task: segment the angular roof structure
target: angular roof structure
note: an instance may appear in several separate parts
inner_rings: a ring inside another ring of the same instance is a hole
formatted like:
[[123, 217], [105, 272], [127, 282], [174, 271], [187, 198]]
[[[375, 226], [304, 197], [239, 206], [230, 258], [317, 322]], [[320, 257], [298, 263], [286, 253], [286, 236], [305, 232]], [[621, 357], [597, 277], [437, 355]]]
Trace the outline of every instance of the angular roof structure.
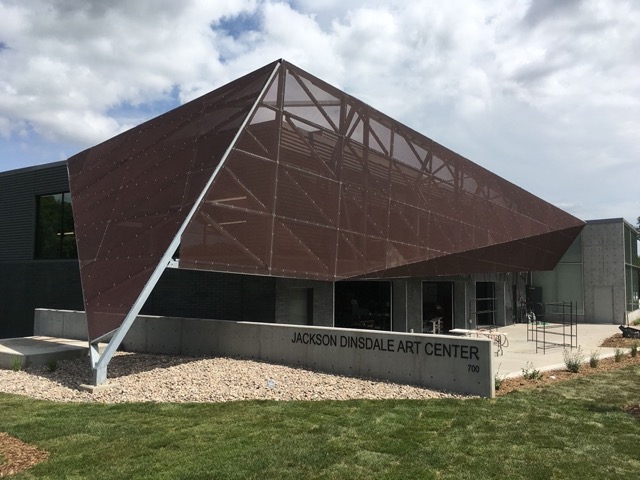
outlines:
[[77, 155], [68, 160], [77, 241], [90, 341], [95, 341], [119, 327], [179, 249], [179, 268], [335, 281], [350, 278], [383, 278], [552, 269], [585, 224], [581, 221], [289, 63], [279, 60]]

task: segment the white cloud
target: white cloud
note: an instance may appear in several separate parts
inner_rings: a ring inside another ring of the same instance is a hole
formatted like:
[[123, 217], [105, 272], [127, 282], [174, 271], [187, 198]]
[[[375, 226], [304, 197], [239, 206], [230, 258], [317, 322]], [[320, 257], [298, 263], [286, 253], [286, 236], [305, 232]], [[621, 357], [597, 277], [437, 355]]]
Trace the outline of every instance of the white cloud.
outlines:
[[[577, 216], [590, 218], [619, 209], [616, 215], [634, 219], [640, 212], [640, 202], [629, 198], [638, 195], [629, 191], [640, 176], [638, 133], [640, 129], [640, 64], [636, 58], [640, 47], [640, 5], [632, 1], [573, 0], [565, 2], [499, 0], [488, 2], [409, 0], [328, 0], [321, 2], [306, 0], [147, 1], [77, 2], [69, 0], [0, 0], [0, 142], [39, 137], [84, 148], [103, 140], [179, 101], [186, 101], [281, 57], [307, 70], [551, 202], [564, 205]], [[228, 31], [243, 28], [245, 16], [249, 30]]]
[[137, 105], [166, 98], [176, 84], [188, 91], [203, 79], [212, 83], [223, 73], [215, 45], [215, 34], [210, 27], [211, 21], [255, 7], [255, 2], [208, 2], [138, 1], [104, 2], [38, 1], [29, 3], [29, 9], [22, 3], [5, 1], [0, 4], [0, 40], [8, 46], [0, 52], [0, 116], [17, 127], [16, 119], [27, 121], [39, 132], [53, 138], [76, 141], [83, 146], [88, 141], [96, 142], [122, 130], [117, 120], [108, 116], [110, 110], [122, 104]]

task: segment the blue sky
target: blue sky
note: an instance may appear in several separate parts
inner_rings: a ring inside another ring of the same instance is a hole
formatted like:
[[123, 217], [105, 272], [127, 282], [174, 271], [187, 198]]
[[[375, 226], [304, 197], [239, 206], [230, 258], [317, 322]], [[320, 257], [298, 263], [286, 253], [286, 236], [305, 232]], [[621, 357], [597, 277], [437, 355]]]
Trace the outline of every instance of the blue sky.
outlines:
[[0, 172], [64, 159], [281, 57], [286, 59], [581, 219], [624, 217], [633, 223], [640, 214], [640, 59], [640, 3], [634, 1], [568, 0], [498, 0], [471, 2], [464, 0], [341, 1], [201, 0], [114, 0], [110, 2], [59, 0], [0, 0]]

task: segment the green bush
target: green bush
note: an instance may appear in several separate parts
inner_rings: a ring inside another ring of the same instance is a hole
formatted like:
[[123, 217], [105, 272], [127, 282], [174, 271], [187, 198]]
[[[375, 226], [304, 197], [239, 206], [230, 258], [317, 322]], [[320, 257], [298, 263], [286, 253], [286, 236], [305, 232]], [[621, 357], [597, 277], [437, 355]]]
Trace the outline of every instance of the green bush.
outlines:
[[616, 348], [614, 354], [614, 359], [616, 363], [620, 362], [622, 359], [624, 355], [624, 353], [620, 348]]
[[50, 372], [55, 372], [57, 369], [57, 361], [55, 360], [51, 360], [47, 362], [47, 370]]
[[571, 372], [576, 373], [580, 370], [581, 365], [585, 358], [585, 356], [582, 351], [580, 346], [575, 350], [563, 350], [563, 357], [566, 368]]
[[524, 379], [529, 380], [537, 380], [542, 378], [542, 375], [540, 371], [536, 369], [534, 369], [533, 365], [531, 362], [527, 362], [525, 366], [522, 370], [523, 376]]
[[631, 357], [636, 357], [638, 353], [638, 344], [635, 342], [634, 342], [631, 347], [630, 352]]
[[597, 368], [599, 364], [600, 358], [600, 353], [597, 351], [591, 353], [589, 361], [589, 364], [591, 368]]
[[22, 370], [22, 361], [20, 357], [19, 356], [15, 356], [12, 362], [12, 370], [14, 371], [18, 371]]

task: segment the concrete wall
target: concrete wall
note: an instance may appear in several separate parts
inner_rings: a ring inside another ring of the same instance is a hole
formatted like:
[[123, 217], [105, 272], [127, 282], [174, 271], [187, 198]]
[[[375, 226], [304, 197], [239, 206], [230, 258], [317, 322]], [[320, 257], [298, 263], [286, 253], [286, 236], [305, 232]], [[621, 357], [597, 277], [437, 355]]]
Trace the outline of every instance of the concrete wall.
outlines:
[[63, 338], [77, 340], [88, 340], [88, 332], [85, 312], [81, 311], [61, 310], [43, 309], [38, 307], [34, 314], [33, 330], [35, 336], [46, 336]]
[[467, 290], [467, 286], [468, 282], [462, 279], [454, 281], [454, 315], [453, 324], [454, 328], [468, 328], [467, 323], [469, 316]]
[[301, 289], [307, 290], [311, 288], [312, 294], [311, 325], [331, 327], [334, 325], [334, 287], [332, 282], [308, 280], [302, 280], [279, 278], [276, 281], [276, 292], [275, 319], [276, 323], [283, 324], [302, 325], [307, 323], [307, 319], [302, 317], [294, 307], [294, 298], [298, 298]]
[[[331, 373], [374, 378], [487, 397], [494, 397], [494, 384], [492, 372], [493, 348], [491, 340], [434, 335], [398, 333], [321, 327], [161, 317], [142, 316], [137, 318], [124, 340], [123, 347], [129, 351], [191, 355], [195, 356], [210, 355], [242, 356], [277, 363], [315, 369]], [[39, 335], [61, 336], [64, 332], [77, 337], [83, 330], [84, 312], [36, 310], [34, 327]]]
[[495, 326], [507, 326], [507, 312], [506, 314], [507, 298], [511, 296], [507, 294], [507, 284], [503, 281], [499, 281], [495, 283], [495, 307], [494, 307], [496, 311], [495, 316]]
[[405, 332], [409, 331], [408, 326], [407, 297], [407, 280], [394, 280], [392, 283], [392, 330], [398, 332]]
[[583, 248], [584, 316], [584, 322], [592, 323], [622, 324], [625, 317], [625, 274], [623, 224], [621, 220], [614, 222], [598, 222], [588, 223], [582, 232], [583, 242]]
[[422, 279], [411, 278], [406, 280], [407, 290], [406, 294], [407, 312], [407, 331], [422, 332], [423, 325], [422, 324]]

